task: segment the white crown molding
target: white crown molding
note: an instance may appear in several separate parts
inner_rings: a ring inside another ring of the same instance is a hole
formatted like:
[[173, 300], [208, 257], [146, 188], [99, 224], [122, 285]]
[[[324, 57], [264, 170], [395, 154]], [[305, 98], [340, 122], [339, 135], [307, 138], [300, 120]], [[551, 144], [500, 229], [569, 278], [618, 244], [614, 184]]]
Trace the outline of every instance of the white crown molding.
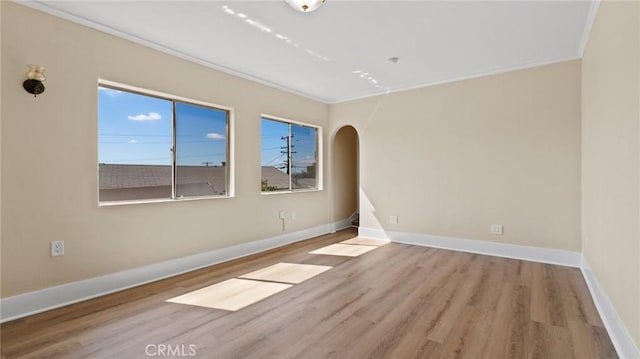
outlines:
[[489, 76], [502, 74], [510, 72], [524, 70], [576, 60], [581, 58], [577, 56], [548, 61], [544, 61], [514, 66], [507, 67], [495, 70], [476, 73], [476, 74], [451, 78], [444, 80], [428, 82], [417, 85], [395, 89], [389, 89], [385, 91], [367, 95], [354, 97], [336, 101], [326, 102], [330, 105], [365, 99], [374, 97], [387, 95], [401, 92], [414, 90], [462, 81], [475, 79]]
[[585, 24], [582, 35], [578, 52], [578, 57], [581, 58], [584, 56], [584, 52], [590, 36], [591, 30], [595, 21], [596, 16], [600, 5], [600, 0], [595, 0], [591, 2], [588, 15]]
[[0, 299], [0, 323], [24, 317], [108, 294], [181, 274], [220, 263], [236, 259], [328, 233], [333, 229], [341, 229], [346, 228], [344, 221], [322, 225], [295, 232], [283, 234], [272, 237], [166, 261], [106, 275], [43, 289], [27, 293]]
[[583, 257], [581, 269], [593, 300], [607, 331], [618, 354], [621, 359], [640, 359], [640, 349], [635, 345], [631, 336], [628, 332], [624, 323], [592, 271], [586, 258]]
[[394, 242], [415, 245], [488, 255], [566, 266], [579, 268], [581, 265], [582, 259], [581, 254], [577, 252], [555, 249], [509, 244], [475, 240], [464, 239], [423, 234], [400, 232], [386, 231], [379, 229], [364, 228], [360, 227], [359, 232], [360, 236], [378, 239], [388, 239]]
[[413, 90], [422, 88], [494, 75], [509, 72], [544, 66], [574, 60], [581, 58], [595, 14], [599, 5], [599, 0], [592, 2], [582, 39], [579, 51], [576, 57], [564, 58], [506, 67], [490, 71], [486, 71], [467, 76], [454, 77], [444, 80], [428, 82], [413, 86], [387, 90], [380, 92], [338, 100], [330, 100], [289, 88], [267, 80], [189, 55], [185, 53], [107, 26], [88, 19], [53, 8], [38, 0], [12, 0], [17, 3], [31, 8], [72, 22], [84, 26], [127, 40], [182, 59], [228, 74], [296, 95], [328, 105], [341, 103], [400, 92]]
[[71, 14], [49, 6], [40, 1], [34, 0], [12, 0], [19, 4], [50, 15], [115, 36], [178, 58], [198, 64], [221, 72], [292, 94], [325, 104], [330, 102], [326, 99], [321, 98], [289, 88], [264, 79], [235, 70], [225, 66], [210, 62], [194, 56], [189, 55], [185, 53], [133, 35], [79, 16]]

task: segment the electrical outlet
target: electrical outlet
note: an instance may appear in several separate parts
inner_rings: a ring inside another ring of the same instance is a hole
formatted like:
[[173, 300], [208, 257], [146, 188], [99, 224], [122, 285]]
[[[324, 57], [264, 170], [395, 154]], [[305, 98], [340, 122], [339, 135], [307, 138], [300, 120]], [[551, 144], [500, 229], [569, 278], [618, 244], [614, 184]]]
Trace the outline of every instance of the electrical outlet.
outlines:
[[60, 256], [64, 255], [64, 241], [58, 240], [60, 241], [53, 241], [49, 244], [51, 244], [51, 256]]
[[493, 234], [498, 235], [502, 235], [503, 233], [503, 226], [498, 224], [492, 224], [490, 227], [490, 233]]
[[279, 219], [283, 219], [284, 221], [285, 217], [286, 214], [284, 210], [280, 210], [279, 213]]
[[389, 216], [389, 223], [392, 224], [398, 224], [398, 216], [392, 215], [394, 216]]

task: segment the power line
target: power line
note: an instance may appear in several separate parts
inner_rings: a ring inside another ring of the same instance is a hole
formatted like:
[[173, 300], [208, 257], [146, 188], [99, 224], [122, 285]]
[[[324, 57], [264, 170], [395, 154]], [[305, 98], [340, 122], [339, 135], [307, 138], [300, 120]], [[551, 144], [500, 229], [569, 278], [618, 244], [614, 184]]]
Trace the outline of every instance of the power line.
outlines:
[[291, 171], [292, 155], [296, 153], [296, 152], [292, 150], [294, 146], [294, 145], [290, 143], [292, 142], [293, 134], [291, 134], [287, 136], [281, 136], [281, 140], [283, 140], [286, 142], [286, 146], [281, 147], [281, 154], [286, 154], [286, 158], [285, 161], [281, 167], [278, 168], [282, 169], [286, 169], [286, 174], [288, 174], [289, 175]]
[[282, 154], [280, 154], [270, 160], [265, 162], [263, 161], [261, 165], [269, 165], [273, 166], [277, 162], [285, 155]]

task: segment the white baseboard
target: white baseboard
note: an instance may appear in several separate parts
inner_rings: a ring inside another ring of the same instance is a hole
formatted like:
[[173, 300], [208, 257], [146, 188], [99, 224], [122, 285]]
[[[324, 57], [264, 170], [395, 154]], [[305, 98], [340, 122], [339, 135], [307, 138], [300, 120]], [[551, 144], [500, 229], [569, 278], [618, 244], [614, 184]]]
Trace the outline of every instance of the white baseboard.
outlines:
[[635, 345], [622, 320], [592, 271], [585, 257], [583, 257], [581, 269], [586, 282], [597, 309], [620, 359], [640, 359], [640, 349]]
[[56, 308], [137, 286], [242, 257], [328, 233], [332, 230], [345, 228], [342, 220], [335, 223], [323, 225], [295, 232], [282, 234], [276, 236], [184, 257], [119, 272], [39, 290], [27, 293], [0, 299], [0, 322], [4, 322], [35, 314]]
[[581, 266], [582, 258], [579, 252], [528, 246], [482, 241], [413, 233], [387, 231], [379, 229], [365, 228], [359, 227], [359, 236], [381, 239], [388, 239], [394, 242], [408, 244], [481, 254], [539, 262], [579, 268]]
[[332, 223], [330, 232], [333, 233], [351, 227], [351, 218], [348, 218]]
[[386, 231], [380, 229], [376, 229], [363, 227], [359, 227], [358, 230], [358, 234], [360, 237], [364, 237], [378, 239], [390, 239]]

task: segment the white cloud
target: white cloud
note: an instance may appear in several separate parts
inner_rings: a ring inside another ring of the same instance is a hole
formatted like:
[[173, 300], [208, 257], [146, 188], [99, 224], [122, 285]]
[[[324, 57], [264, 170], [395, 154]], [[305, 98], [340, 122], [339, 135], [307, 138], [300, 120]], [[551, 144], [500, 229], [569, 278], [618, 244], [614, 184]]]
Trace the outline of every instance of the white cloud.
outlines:
[[128, 141], [128, 143], [133, 144], [138, 143], [138, 141], [134, 139], [132, 139]]
[[121, 94], [123, 92], [121, 91], [103, 87], [99, 87], [99, 90], [111, 97], [115, 97]]
[[310, 155], [306, 155], [301, 159], [296, 162], [297, 165], [305, 166], [309, 166], [314, 164], [315, 163], [315, 159], [314, 156]]
[[207, 138], [215, 140], [220, 140], [225, 139], [225, 136], [217, 133], [207, 133], [206, 136]]
[[155, 112], [149, 112], [148, 114], [144, 114], [132, 115], [128, 116], [129, 121], [130, 120], [137, 121], [151, 121], [160, 120], [162, 117], [159, 113]]

